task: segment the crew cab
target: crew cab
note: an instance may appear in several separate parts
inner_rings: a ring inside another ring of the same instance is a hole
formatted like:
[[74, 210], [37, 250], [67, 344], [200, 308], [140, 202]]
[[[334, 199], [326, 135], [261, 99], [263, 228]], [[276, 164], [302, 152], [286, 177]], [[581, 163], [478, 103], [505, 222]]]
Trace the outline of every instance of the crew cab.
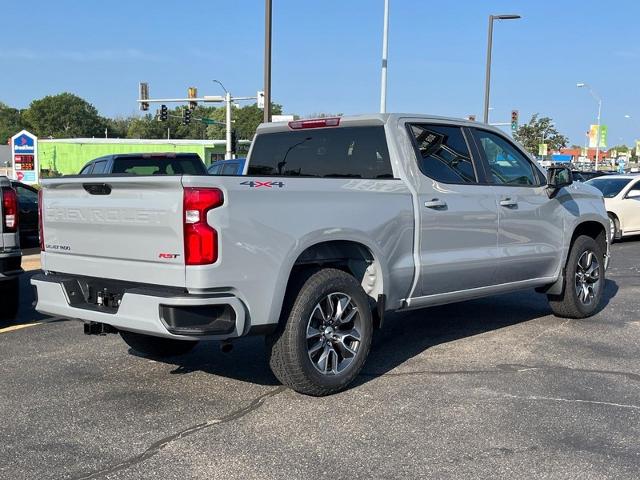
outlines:
[[22, 257], [19, 240], [19, 206], [18, 197], [8, 177], [0, 176], [0, 320], [13, 319], [17, 312], [19, 304], [19, 276], [23, 271], [21, 267], [21, 261]]
[[312, 395], [327, 395], [343, 389], [359, 374], [369, 352], [373, 330], [382, 326], [386, 312], [410, 310], [523, 289], [546, 294], [554, 314], [579, 319], [594, 314], [600, 307], [609, 255], [608, 218], [600, 191], [585, 184], [573, 183], [568, 168], [550, 168], [546, 175], [523, 149], [497, 128], [463, 120], [412, 114], [379, 114], [261, 124], [247, 158], [246, 176], [78, 176], [43, 181], [43, 274], [33, 277], [39, 312], [85, 321], [87, 333], [118, 332], [132, 349], [156, 357], [186, 353], [202, 340], [231, 340], [248, 335], [265, 335], [270, 366], [279, 380], [299, 392]]

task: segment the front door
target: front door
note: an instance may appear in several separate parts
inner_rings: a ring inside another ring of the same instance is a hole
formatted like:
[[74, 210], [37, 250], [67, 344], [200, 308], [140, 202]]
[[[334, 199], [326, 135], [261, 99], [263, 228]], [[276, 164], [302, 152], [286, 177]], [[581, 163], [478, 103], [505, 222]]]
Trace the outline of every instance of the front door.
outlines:
[[640, 194], [640, 180], [635, 180], [624, 195], [623, 200], [619, 204], [619, 215], [622, 220], [624, 233], [640, 233], [640, 196], [635, 196]]
[[472, 155], [466, 135], [461, 127], [443, 124], [408, 123], [407, 127], [413, 143], [418, 163], [418, 194], [420, 217], [420, 280], [413, 297], [424, 297], [462, 291], [495, 284], [497, 245], [498, 214], [493, 187], [480, 184], [478, 169]]
[[477, 146], [484, 157], [484, 166], [489, 182], [494, 185], [498, 205], [499, 217], [498, 240], [498, 280], [500, 284], [555, 276], [562, 255], [564, 232], [564, 222], [563, 207], [559, 201], [559, 196], [550, 200], [546, 190], [546, 181], [542, 173], [517, 146], [504, 136], [491, 131], [477, 128], [473, 130]]

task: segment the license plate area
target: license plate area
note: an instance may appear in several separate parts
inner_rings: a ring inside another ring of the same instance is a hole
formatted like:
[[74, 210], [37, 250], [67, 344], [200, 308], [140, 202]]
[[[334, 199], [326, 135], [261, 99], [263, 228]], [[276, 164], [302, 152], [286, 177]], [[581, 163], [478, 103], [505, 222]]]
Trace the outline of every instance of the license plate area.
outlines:
[[86, 308], [101, 311], [107, 313], [117, 313], [119, 307], [125, 292], [131, 286], [119, 281], [111, 281], [103, 279], [87, 278], [73, 278], [71, 279], [65, 279], [60, 282], [65, 292], [69, 305], [78, 308]]

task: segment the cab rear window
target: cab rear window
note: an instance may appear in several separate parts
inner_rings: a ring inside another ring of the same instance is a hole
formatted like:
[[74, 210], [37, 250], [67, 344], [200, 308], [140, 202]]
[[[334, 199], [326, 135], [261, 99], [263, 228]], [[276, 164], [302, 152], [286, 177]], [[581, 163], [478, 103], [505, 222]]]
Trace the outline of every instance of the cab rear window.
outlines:
[[112, 173], [117, 174], [148, 175], [180, 175], [184, 174], [197, 175], [205, 175], [206, 171], [202, 162], [198, 156], [190, 157], [179, 157], [175, 158], [157, 157], [126, 157], [114, 159], [113, 164]]
[[248, 175], [258, 176], [344, 178], [389, 179], [393, 177], [384, 130], [382, 126], [348, 127], [311, 129], [288, 132], [267, 133], [258, 135], [255, 140], [248, 169]]

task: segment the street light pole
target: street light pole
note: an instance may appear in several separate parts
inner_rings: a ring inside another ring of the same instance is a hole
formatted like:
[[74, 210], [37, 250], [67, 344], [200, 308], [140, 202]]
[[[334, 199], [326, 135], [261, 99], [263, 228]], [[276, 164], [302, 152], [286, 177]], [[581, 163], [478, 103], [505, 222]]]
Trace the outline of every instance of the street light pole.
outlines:
[[601, 135], [601, 116], [602, 100], [600, 96], [593, 90], [591, 86], [585, 83], [578, 83], [575, 85], [579, 88], [586, 87], [591, 95], [596, 101], [598, 103], [597, 126], [596, 154], [595, 159], [595, 171], [598, 171], [599, 155], [600, 151]]
[[265, 38], [264, 61], [264, 123], [269, 123], [271, 120], [271, 64], [272, 20], [272, 0], [265, 0]]
[[226, 142], [225, 159], [232, 159], [232, 147], [231, 143], [232, 135], [232, 122], [231, 117], [232, 99], [231, 95], [223, 84], [218, 80], [214, 78], [213, 82], [219, 84], [225, 92], [224, 103], [225, 101], [226, 127]]
[[381, 86], [380, 113], [386, 113], [387, 82], [388, 45], [388, 38], [389, 16], [389, 0], [384, 0], [384, 16], [383, 39], [382, 61]]
[[487, 50], [485, 84], [483, 119], [484, 123], [489, 123], [489, 112], [490, 90], [490, 85], [492, 53], [493, 33], [493, 24], [494, 20], [509, 20], [522, 18], [520, 15], [489, 15]]
[[493, 33], [493, 24], [494, 16], [490, 14], [489, 19], [488, 34], [487, 51], [486, 62], [485, 85], [484, 105], [483, 116], [483, 123], [489, 123], [489, 108], [490, 86], [491, 64], [492, 49]]

